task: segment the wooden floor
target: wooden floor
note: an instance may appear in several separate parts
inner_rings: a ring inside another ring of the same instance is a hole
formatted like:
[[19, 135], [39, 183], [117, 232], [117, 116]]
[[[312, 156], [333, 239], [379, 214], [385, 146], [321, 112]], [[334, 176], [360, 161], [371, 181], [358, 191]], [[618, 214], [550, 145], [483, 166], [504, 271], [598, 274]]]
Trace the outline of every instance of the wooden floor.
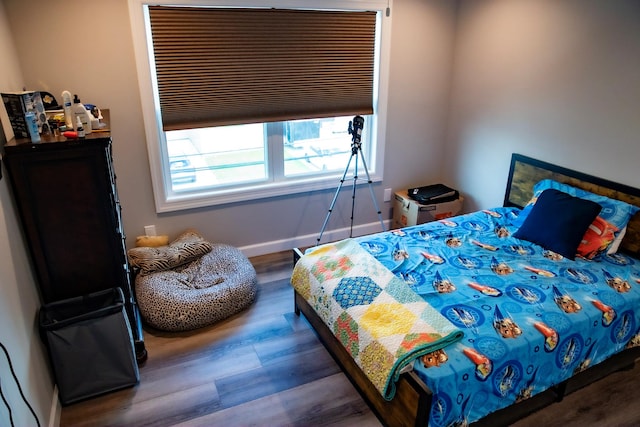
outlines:
[[[281, 253], [251, 259], [257, 271], [260, 286], [256, 303], [244, 312], [214, 326], [187, 333], [167, 333], [145, 330], [145, 344], [149, 354], [148, 360], [140, 369], [140, 382], [137, 386], [64, 407], [61, 416], [61, 426], [352, 426], [381, 426], [378, 421], [317, 339], [304, 317], [298, 318], [293, 312], [293, 294], [287, 280], [291, 273], [291, 253]], [[516, 426], [623, 426], [640, 425], [640, 363], [633, 370], [616, 374], [577, 392], [557, 403], [518, 422]]]
[[258, 275], [259, 291], [256, 302], [246, 311], [214, 326], [187, 333], [167, 333], [145, 330], [145, 345], [149, 354], [147, 362], [140, 368], [140, 382], [137, 386], [64, 407], [61, 416], [61, 426], [210, 426], [349, 425], [377, 426], [381, 425], [320, 343], [305, 319], [293, 314], [293, 292], [287, 280], [291, 275], [292, 257], [290, 252], [252, 259]]

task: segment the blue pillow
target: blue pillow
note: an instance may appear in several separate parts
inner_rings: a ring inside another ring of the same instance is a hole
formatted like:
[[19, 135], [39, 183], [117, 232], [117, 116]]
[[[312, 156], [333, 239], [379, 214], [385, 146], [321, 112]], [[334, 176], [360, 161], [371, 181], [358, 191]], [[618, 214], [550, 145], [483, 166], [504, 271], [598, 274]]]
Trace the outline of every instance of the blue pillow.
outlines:
[[600, 217], [618, 228], [618, 233], [624, 229], [631, 218], [640, 208], [622, 201], [613, 199], [602, 195], [598, 195], [572, 186], [549, 179], [544, 179], [535, 184], [532, 200], [523, 208], [518, 217], [514, 222], [514, 225], [522, 225], [525, 219], [531, 211], [536, 202], [535, 200], [545, 189], [554, 189], [579, 198], [596, 202], [602, 206]]
[[520, 228], [514, 233], [513, 237], [529, 241], [561, 255], [571, 260], [575, 259], [576, 251], [587, 229], [603, 208], [596, 202], [575, 197], [555, 189], [547, 189], [542, 192]]

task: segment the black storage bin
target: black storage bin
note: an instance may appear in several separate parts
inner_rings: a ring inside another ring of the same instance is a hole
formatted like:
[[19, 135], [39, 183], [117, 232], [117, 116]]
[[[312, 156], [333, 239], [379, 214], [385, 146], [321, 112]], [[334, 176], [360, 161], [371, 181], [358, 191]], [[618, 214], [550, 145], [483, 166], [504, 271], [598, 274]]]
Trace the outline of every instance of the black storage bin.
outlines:
[[63, 406], [101, 394], [134, 385], [139, 382], [139, 373], [136, 359], [132, 334], [125, 310], [123, 294], [121, 288], [113, 288], [84, 296], [63, 300], [45, 305], [40, 309], [39, 318], [41, 334], [47, 346], [59, 392], [59, 399]]

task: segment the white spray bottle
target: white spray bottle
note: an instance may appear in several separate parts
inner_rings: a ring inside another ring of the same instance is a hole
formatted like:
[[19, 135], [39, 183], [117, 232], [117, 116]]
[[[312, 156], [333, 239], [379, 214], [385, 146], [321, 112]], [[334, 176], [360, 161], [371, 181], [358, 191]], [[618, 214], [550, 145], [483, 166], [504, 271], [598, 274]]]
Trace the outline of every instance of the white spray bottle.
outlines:
[[71, 93], [65, 90], [62, 93], [63, 108], [64, 110], [65, 123], [67, 130], [72, 130], [74, 127], [74, 115], [72, 111], [72, 100]]

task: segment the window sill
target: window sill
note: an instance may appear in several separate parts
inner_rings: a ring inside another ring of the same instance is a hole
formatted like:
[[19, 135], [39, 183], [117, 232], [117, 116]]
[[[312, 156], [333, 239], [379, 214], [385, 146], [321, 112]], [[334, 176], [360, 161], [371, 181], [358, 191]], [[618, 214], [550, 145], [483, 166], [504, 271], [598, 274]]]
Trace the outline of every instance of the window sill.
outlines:
[[[200, 189], [193, 192], [173, 193], [169, 195], [163, 194], [156, 198], [156, 213], [163, 213], [204, 207], [221, 205], [265, 199], [281, 196], [286, 196], [330, 189], [337, 189], [343, 174], [336, 174], [335, 176], [318, 179], [311, 179], [303, 181], [299, 180], [295, 182], [281, 182], [270, 184], [262, 184], [251, 187], [246, 186], [241, 189], [217, 190], [208, 193], [204, 190]], [[383, 178], [381, 174], [370, 173], [371, 183], [381, 182]], [[347, 174], [342, 187], [353, 185], [353, 174]], [[367, 183], [367, 179], [360, 176], [355, 183], [359, 186]]]

